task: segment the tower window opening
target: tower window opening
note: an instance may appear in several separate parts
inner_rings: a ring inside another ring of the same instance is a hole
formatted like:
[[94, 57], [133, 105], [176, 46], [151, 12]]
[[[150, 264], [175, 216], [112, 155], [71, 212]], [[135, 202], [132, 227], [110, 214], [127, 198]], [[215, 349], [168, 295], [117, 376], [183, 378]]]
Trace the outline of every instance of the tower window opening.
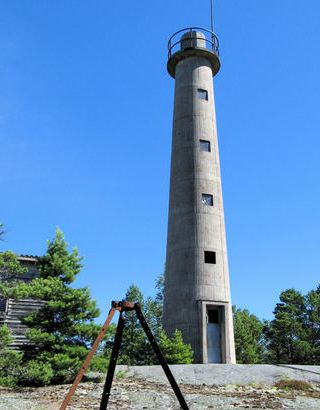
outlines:
[[200, 139], [200, 151], [209, 152], [211, 152], [211, 146], [210, 141], [206, 140], [204, 140]]
[[0, 312], [6, 312], [7, 300], [3, 298], [0, 298]]
[[213, 195], [209, 194], [208, 194], [203, 193], [202, 196], [202, 203], [205, 205], [209, 206], [213, 206]]
[[204, 253], [204, 257], [205, 263], [212, 264], [216, 264], [216, 253], [211, 251], [205, 251]]
[[207, 313], [207, 317], [208, 323], [212, 323], [219, 324], [219, 310], [217, 309], [208, 309]]
[[199, 89], [197, 90], [198, 94], [198, 98], [202, 100], [208, 100], [208, 91], [203, 89]]

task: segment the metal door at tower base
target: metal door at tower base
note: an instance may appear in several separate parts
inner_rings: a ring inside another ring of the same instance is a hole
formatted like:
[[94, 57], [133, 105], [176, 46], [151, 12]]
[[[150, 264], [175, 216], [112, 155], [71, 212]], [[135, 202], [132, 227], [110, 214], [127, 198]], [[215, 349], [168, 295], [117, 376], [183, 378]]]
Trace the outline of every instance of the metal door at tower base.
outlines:
[[217, 307], [207, 307], [207, 349], [208, 363], [222, 363], [221, 350], [221, 308]]

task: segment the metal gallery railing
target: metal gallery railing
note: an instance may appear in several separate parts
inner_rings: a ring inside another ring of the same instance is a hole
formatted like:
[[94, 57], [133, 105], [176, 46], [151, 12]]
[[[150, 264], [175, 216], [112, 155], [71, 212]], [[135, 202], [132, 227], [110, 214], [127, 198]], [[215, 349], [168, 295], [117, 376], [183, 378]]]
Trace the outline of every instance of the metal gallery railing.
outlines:
[[[203, 41], [205, 47], [196, 47], [201, 48], [207, 49], [219, 56], [219, 41], [217, 37], [213, 31], [199, 27], [189, 27], [180, 30], [174, 33], [170, 38], [168, 42], [168, 60], [174, 54], [181, 49], [182, 43], [189, 41], [191, 42], [196, 40]], [[200, 32], [206, 37], [194, 37], [193, 34], [198, 31]], [[190, 37], [186, 36], [189, 31]]]

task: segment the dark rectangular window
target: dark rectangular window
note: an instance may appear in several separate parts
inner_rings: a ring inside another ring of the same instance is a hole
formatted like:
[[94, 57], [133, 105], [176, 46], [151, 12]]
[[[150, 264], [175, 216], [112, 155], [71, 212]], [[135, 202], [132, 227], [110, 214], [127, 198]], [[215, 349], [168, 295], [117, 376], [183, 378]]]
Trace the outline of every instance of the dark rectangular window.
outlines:
[[217, 309], [208, 309], [208, 323], [212, 323], [219, 324], [219, 310]]
[[205, 251], [204, 254], [205, 263], [212, 264], [216, 264], [216, 253], [211, 251]]
[[6, 312], [6, 304], [7, 300], [2, 298], [0, 298], [0, 312]]
[[198, 98], [202, 100], [208, 100], [208, 91], [203, 89], [199, 89], [197, 90], [198, 94]]
[[209, 206], [213, 206], [213, 195], [209, 194], [202, 194], [202, 203], [205, 205]]
[[210, 141], [204, 140], [200, 140], [200, 151], [209, 152], [211, 152], [211, 146]]

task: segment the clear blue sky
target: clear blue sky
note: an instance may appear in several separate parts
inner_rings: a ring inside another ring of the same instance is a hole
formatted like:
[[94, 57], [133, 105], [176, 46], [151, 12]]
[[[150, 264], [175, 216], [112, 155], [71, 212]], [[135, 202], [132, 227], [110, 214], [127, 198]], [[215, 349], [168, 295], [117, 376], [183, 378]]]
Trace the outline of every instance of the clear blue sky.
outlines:
[[[130, 284], [135, 282], [146, 295], [153, 295], [155, 279], [164, 269], [167, 222], [171, 133], [174, 82], [166, 72], [166, 41], [175, 30], [192, 25], [209, 26], [209, 0], [147, 1], [62, 0], [48, 1], [22, 0], [2, 0], [0, 7], [0, 152], [1, 188], [0, 221], [5, 222], [8, 233], [1, 248], [28, 254], [42, 254], [46, 247], [46, 240], [53, 237], [56, 225], [62, 228], [69, 243], [77, 246], [84, 257], [85, 266], [77, 282], [77, 286], [89, 286], [104, 315], [112, 299], [121, 298]], [[222, 69], [215, 80], [216, 102], [233, 303], [264, 318], [270, 318], [281, 290], [292, 286], [305, 292], [319, 283], [320, 189], [319, 178], [320, 123], [320, 52], [320, 2], [316, 0], [215, 0], [216, 29], [221, 45]]]

